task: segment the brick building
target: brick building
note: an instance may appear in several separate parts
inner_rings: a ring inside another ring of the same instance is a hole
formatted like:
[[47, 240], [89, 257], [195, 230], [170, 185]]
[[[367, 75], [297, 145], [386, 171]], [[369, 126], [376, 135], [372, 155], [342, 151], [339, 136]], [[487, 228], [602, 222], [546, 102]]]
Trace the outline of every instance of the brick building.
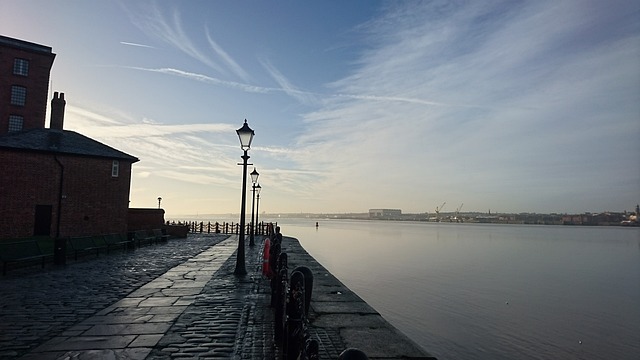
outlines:
[[55, 56], [49, 47], [11, 38], [0, 35], [0, 238], [20, 238], [34, 236], [64, 237], [126, 232], [132, 165], [138, 159], [78, 133], [63, 129], [65, 101], [64, 94], [55, 93], [51, 103], [51, 115], [50, 128], [45, 128], [47, 98], [50, 73]]
[[0, 35], [0, 135], [10, 132], [38, 128], [44, 128], [45, 124], [50, 72], [54, 61], [55, 55], [50, 47], [45, 46], [7, 37]]
[[2, 167], [0, 174], [0, 238], [21, 238], [35, 235], [57, 237], [92, 235], [108, 233], [125, 233], [127, 229], [127, 218], [132, 164], [138, 159], [78, 133], [63, 129], [65, 100], [63, 94], [55, 93], [51, 106], [51, 129], [40, 128], [15, 132], [0, 136], [0, 163]]

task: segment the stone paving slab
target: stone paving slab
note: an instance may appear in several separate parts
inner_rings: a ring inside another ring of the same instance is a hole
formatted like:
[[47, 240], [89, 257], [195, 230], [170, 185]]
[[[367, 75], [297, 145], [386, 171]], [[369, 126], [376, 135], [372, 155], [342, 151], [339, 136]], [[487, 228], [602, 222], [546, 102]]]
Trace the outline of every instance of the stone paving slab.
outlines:
[[356, 314], [360, 315], [367, 314], [378, 314], [378, 312], [366, 303], [341, 301], [316, 301], [313, 308], [316, 314]]
[[[167, 290], [189, 288], [200, 293], [211, 277], [234, 252], [237, 246], [237, 238], [230, 237], [171, 269], [127, 296], [80, 323], [74, 327], [75, 331], [74, 335], [55, 337], [32, 351], [29, 356], [48, 356], [52, 353], [63, 358], [80, 358], [89, 356], [94, 350], [108, 349], [113, 351], [124, 350], [131, 348], [144, 348], [148, 354], [172, 326], [172, 321], [153, 321], [156, 316], [162, 316], [163, 319], [174, 320], [197, 299], [192, 295], [180, 296], [168, 296], [163, 292]], [[109, 356], [128, 356], [127, 352], [114, 353]], [[144, 355], [144, 350], [135, 352], [136, 356]], [[66, 351], [61, 356], [59, 351]], [[137, 313], [132, 315], [132, 310]]]
[[[228, 235], [208, 235], [191, 235], [186, 239], [172, 239], [163, 244], [147, 246], [134, 251], [116, 252], [98, 258], [87, 256], [76, 262], [71, 261], [64, 267], [47, 267], [43, 272], [39, 267], [19, 269], [12, 271], [0, 278], [0, 349], [0, 359], [15, 359], [56, 336], [74, 336], [87, 329], [75, 325], [96, 314], [105, 314], [111, 311], [111, 305], [129, 296], [143, 298], [159, 290], [152, 288], [140, 288], [177, 266], [193, 258], [198, 254], [228, 238]], [[163, 321], [173, 310], [181, 312], [186, 308], [186, 304], [181, 309], [170, 307], [150, 307], [142, 309], [132, 308], [122, 308], [121, 314], [156, 316], [150, 321]], [[193, 288], [184, 288], [168, 294], [175, 297], [194, 296]], [[212, 270], [205, 267], [200, 274], [212, 274]], [[137, 300], [129, 299], [132, 303]]]
[[234, 276], [236, 257], [231, 257], [210, 280], [201, 293], [197, 295], [192, 305], [185, 310], [149, 355], [147, 359], [168, 359], [191, 358], [216, 359], [274, 359], [273, 338], [273, 314], [270, 308], [270, 290], [268, 281], [261, 274], [262, 254], [261, 239], [254, 248], [247, 247], [246, 259], [248, 275], [242, 277]]

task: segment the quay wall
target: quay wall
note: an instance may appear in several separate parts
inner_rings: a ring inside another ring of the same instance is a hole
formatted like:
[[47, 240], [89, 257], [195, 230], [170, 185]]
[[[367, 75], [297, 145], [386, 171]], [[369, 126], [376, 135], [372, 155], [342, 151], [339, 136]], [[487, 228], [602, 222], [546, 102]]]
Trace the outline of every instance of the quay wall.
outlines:
[[[308, 267], [314, 275], [313, 288], [309, 313], [310, 333], [319, 337], [321, 343], [329, 341], [337, 348], [356, 348], [365, 352], [370, 359], [436, 359], [388, 322], [374, 309], [341, 282], [311, 256], [301, 245], [297, 239], [284, 236], [282, 243], [282, 251], [287, 253], [290, 274], [298, 265]], [[338, 354], [333, 354], [332, 358], [337, 358]]]

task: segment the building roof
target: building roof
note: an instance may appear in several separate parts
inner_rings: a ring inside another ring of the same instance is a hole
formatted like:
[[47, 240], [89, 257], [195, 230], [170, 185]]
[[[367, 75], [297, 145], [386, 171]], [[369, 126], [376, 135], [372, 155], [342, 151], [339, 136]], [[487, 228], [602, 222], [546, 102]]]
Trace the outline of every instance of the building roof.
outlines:
[[0, 34], [0, 44], [2, 45], [9, 46], [23, 50], [25, 50], [42, 53], [53, 55], [51, 47], [38, 44], [18, 39], [7, 37]]
[[73, 131], [50, 129], [33, 129], [19, 132], [14, 132], [0, 136], [0, 149], [7, 149], [19, 151], [39, 152], [57, 154], [62, 154], [117, 159], [135, 162], [139, 161], [139, 159], [85, 136]]

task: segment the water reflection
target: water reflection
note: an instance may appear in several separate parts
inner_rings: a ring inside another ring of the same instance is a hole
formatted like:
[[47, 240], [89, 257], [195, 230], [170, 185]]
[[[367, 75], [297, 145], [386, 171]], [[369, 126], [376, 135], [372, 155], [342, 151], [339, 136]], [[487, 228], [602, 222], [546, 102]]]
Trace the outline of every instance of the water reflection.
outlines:
[[284, 235], [295, 236], [314, 257], [388, 319], [429, 351], [442, 358], [486, 359], [539, 358], [600, 358], [603, 353], [618, 359], [633, 358], [640, 350], [640, 306], [640, 252], [630, 250], [640, 233], [638, 229], [550, 226], [408, 223], [361, 221], [323, 221], [319, 227], [294, 221], [281, 222]]

